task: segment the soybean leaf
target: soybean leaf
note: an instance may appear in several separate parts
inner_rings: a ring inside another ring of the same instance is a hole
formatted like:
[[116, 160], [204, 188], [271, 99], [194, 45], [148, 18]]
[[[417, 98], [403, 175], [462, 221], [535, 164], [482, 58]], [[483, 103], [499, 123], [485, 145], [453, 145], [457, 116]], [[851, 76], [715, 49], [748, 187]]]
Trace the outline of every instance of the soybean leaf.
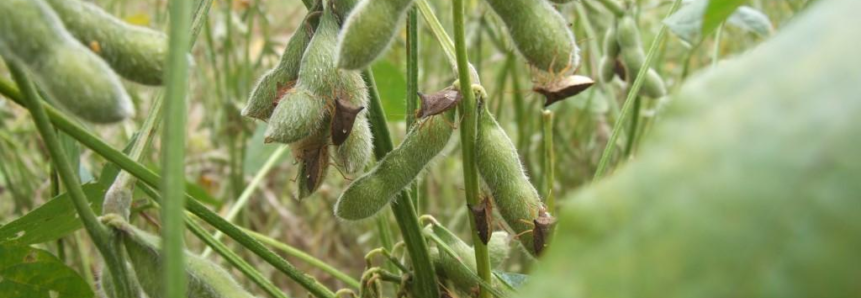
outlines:
[[1, 244], [0, 249], [0, 296], [7, 298], [80, 298], [93, 297], [94, 294], [87, 282], [75, 271], [68, 267], [55, 257], [46, 251], [26, 246], [7, 244]]
[[[58, 239], [82, 227], [76, 211], [67, 193], [63, 193], [28, 213], [0, 228], [0, 243], [12, 243], [20, 245], [25, 245], [41, 243]], [[94, 212], [100, 213], [107, 187], [97, 183], [83, 184], [84, 192]]]
[[565, 199], [553, 243], [522, 291], [524, 297], [641, 297], [645, 298], [704, 297], [849, 297], [858, 292], [858, 253], [861, 249], [860, 185], [861, 173], [861, 127], [859, 91], [861, 57], [856, 53], [861, 44], [857, 31], [861, 23], [856, 14], [861, 8], [861, 1], [853, 0], [819, 1], [760, 47], [688, 81], [672, 98], [672, 103], [641, 147], [637, 157], [608, 177]]
[[740, 6], [747, 0], [709, 0], [709, 3], [703, 16], [702, 36], [707, 36], [713, 32], [723, 22]]
[[732, 25], [757, 34], [764, 37], [771, 35], [774, 29], [772, 24], [767, 15], [760, 11], [748, 6], [741, 6], [728, 18], [727, 23]]
[[513, 290], [517, 289], [524, 285], [528, 281], [528, 276], [524, 274], [515, 273], [509, 272], [497, 271], [493, 271], [493, 274], [508, 287]]
[[384, 59], [371, 65], [378, 88], [383, 106], [388, 121], [404, 121], [406, 105], [404, 98], [406, 94], [406, 80], [402, 72], [396, 65], [389, 61]]
[[[694, 44], [698, 43], [702, 36], [701, 31], [703, 24], [703, 19], [709, 0], [696, 0], [688, 3], [664, 21], [670, 30], [688, 44]], [[772, 24], [766, 15], [759, 11], [753, 8], [745, 6], [740, 6], [731, 15], [727, 21], [728, 24], [757, 34], [761, 36], [769, 36], [773, 30]]]

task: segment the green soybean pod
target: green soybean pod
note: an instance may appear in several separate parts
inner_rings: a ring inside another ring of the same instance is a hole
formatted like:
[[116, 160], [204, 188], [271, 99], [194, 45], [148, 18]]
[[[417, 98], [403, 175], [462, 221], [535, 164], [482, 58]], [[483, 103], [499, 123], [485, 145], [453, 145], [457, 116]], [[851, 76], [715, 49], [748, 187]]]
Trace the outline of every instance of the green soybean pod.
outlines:
[[537, 218], [542, 205], [540, 197], [524, 172], [515, 146], [484, 105], [479, 116], [478, 132], [476, 147], [477, 166], [480, 174], [493, 195], [494, 205], [509, 227], [518, 234], [524, 234], [518, 237], [524, 248], [533, 255], [537, 255], [533, 245], [533, 239], [527, 231], [531, 231], [533, 227], [532, 221]]
[[575, 69], [579, 64], [579, 50], [576, 45], [574, 36], [566, 21], [547, 1], [533, 0], [485, 0], [505, 24], [514, 43], [519, 51], [531, 65], [546, 72], [559, 73], [569, 69]]
[[[629, 82], [633, 82], [636, 78], [645, 62], [645, 56], [638, 28], [633, 18], [629, 16], [625, 16], [619, 21], [618, 28], [617, 41], [621, 48], [621, 58], [626, 67], [628, 74]], [[667, 94], [666, 88], [662, 78], [651, 67], [647, 72], [641, 90], [638, 94], [654, 98], [662, 97]]]
[[57, 15], [41, 0], [2, 0], [0, 4], [0, 49], [0, 55], [24, 65], [38, 85], [54, 100], [62, 107], [85, 120], [98, 123], [109, 123], [123, 120], [135, 112], [129, 97], [119, 79], [106, 63], [79, 43], [66, 31]]
[[[476, 292], [480, 284], [477, 274], [477, 268], [474, 249], [442, 226], [434, 225], [432, 228], [433, 233], [451, 249], [455, 256], [438, 249], [436, 253], [431, 255], [432, 260], [439, 273], [446, 279], [450, 281], [460, 291], [467, 294]], [[490, 256], [491, 268], [495, 268], [507, 258], [510, 250], [507, 244], [508, 233], [501, 231], [493, 233], [488, 244], [488, 252]], [[498, 279], [494, 278], [492, 284], [496, 287], [498, 283]]]
[[363, 0], [355, 7], [346, 20], [338, 45], [338, 66], [345, 69], [358, 70], [366, 67], [377, 58], [388, 48], [398, 31], [406, 14], [406, 10], [411, 6], [414, 0]]
[[287, 93], [276, 108], [271, 118], [265, 134], [265, 142], [276, 142], [288, 144], [302, 140], [321, 128], [326, 123], [325, 118], [325, 108], [326, 104], [325, 100], [316, 96], [304, 88], [296, 88]]
[[[162, 283], [163, 270], [160, 243], [160, 239], [156, 236], [140, 230], [130, 224], [118, 216], [113, 214], [101, 217], [104, 223], [120, 233], [124, 245], [128, 254], [129, 259], [140, 286], [149, 298], [165, 298]], [[187, 252], [185, 256], [187, 281], [187, 298], [250, 298], [254, 297], [238, 284], [225, 269], [207, 260]]]
[[67, 29], [74, 36], [82, 43], [104, 59], [117, 73], [129, 80], [148, 85], [161, 85], [163, 81], [164, 66], [166, 61], [168, 45], [167, 37], [164, 33], [140, 26], [131, 25], [111, 15], [93, 4], [77, 0], [46, 0], [57, 13]]
[[242, 111], [242, 115], [264, 121], [268, 121], [276, 107], [279, 99], [295, 86], [298, 76], [303, 55], [312, 37], [319, 18], [316, 16], [321, 8], [319, 1], [315, 6], [310, 9], [308, 14], [290, 39], [276, 67], [266, 72], [256, 84], [249, 97], [247, 105]]
[[339, 218], [345, 220], [359, 220], [372, 217], [385, 207], [401, 190], [408, 186], [433, 159], [444, 149], [452, 134], [453, 128], [450, 123], [454, 118], [454, 109], [443, 114], [448, 121], [434, 117], [425, 118], [412, 127], [401, 144], [382, 159], [375, 168], [351, 183], [339, 198], [335, 206], [335, 215]]

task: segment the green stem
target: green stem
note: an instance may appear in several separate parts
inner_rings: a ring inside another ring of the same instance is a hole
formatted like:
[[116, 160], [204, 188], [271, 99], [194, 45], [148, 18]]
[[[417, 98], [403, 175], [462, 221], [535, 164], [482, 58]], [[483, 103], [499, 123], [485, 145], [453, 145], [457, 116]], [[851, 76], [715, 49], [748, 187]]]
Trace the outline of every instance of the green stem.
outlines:
[[725, 23], [721, 23], [717, 30], [714, 43], [714, 48], [713, 48], [711, 65], [713, 68], [717, 66], [719, 59], [720, 51], [720, 47], [722, 35]]
[[[422, 234], [421, 227], [411, 199], [407, 191], [401, 191], [395, 201], [390, 205], [400, 229], [414, 268], [414, 285], [412, 292], [414, 297], [425, 298], [439, 298], [435, 270], [431, 261], [426, 241]], [[366, 70], [361, 73], [368, 87], [370, 96], [369, 111], [369, 119], [372, 129], [374, 144], [374, 151], [376, 158], [380, 160], [393, 149], [394, 145], [387, 127], [387, 122], [371, 70]]]
[[356, 289], [360, 288], [360, 283], [348, 275], [327, 264], [327, 263], [308, 254], [300, 250], [267, 236], [247, 229], [242, 229], [247, 233], [259, 241], [265, 244], [275, 248], [283, 252], [325, 272], [337, 279]]
[[117, 297], [134, 297], [128, 281], [125, 263], [119, 250], [113, 245], [112, 236], [109, 230], [99, 222], [95, 214], [91, 208], [80, 184], [76, 171], [72, 167], [58, 139], [57, 134], [51, 124], [39, 96], [21, 66], [14, 62], [6, 60], [9, 70], [22, 92], [20, 98], [32, 115], [35, 124], [45, 143], [54, 166], [67, 191], [72, 202], [85, 228], [103, 257], [113, 277]]
[[[296, 269], [291, 264], [215, 213], [205, 207], [191, 196], [186, 194], [191, 199], [186, 201], [185, 208], [249, 250], [298, 283], [318, 298], [334, 298], [334, 293], [309, 276]], [[66, 133], [82, 144], [151, 187], [160, 189], [160, 176], [151, 170], [131, 159], [126, 155], [110, 146], [51, 106], [44, 103], [42, 105], [54, 126]], [[17, 90], [4, 80], [0, 78], [0, 93], [23, 106], [25, 102]]]
[[[418, 109], [417, 104], [418, 82], [418, 32], [417, 9], [414, 7], [409, 10], [407, 20], [407, 74], [406, 99], [406, 122], [407, 132], [415, 124], [416, 120], [415, 114]], [[416, 182], [411, 184], [410, 189], [411, 196], [416, 203], [415, 205], [419, 206], [420, 198], [418, 192], [418, 187], [421, 182], [417, 177]], [[389, 246], [387, 249], [391, 249]]]
[[162, 135], [162, 195], [164, 208], [161, 209], [162, 225], [162, 254], [164, 258], [164, 272], [161, 276], [166, 297], [184, 297], [186, 293], [186, 281], [184, 255], [184, 219], [185, 165], [184, 161], [185, 153], [186, 109], [186, 102], [188, 82], [188, 61], [187, 54], [191, 44], [191, 24], [192, 2], [185, 0], [170, 0], [169, 5], [170, 18], [168, 58], [165, 73], [165, 95], [164, 109], [165, 123]]
[[[611, 157], [615, 147], [616, 142], [623, 129], [623, 125], [632, 108], [634, 100], [642, 86], [647, 72], [650, 68], [660, 44], [663, 42], [666, 35], [667, 27], [664, 23], [658, 33], [652, 42], [645, 61], [629, 91], [619, 115], [614, 124], [614, 128], [602, 154], [598, 167], [592, 180], [597, 180], [603, 176], [607, 169]], [[681, 0], [675, 0], [669, 10], [667, 16], [671, 15], [681, 3]]]
[[638, 130], [642, 102], [642, 98], [638, 95], [634, 100], [634, 104], [630, 122], [629, 129], [628, 138], [626, 142], [625, 152], [624, 153], [625, 157], [630, 157], [633, 152], [633, 148], [638, 137]]
[[555, 197], [553, 192], [554, 176], [554, 172], [555, 156], [553, 146], [553, 124], [554, 112], [547, 110], [545, 110], [542, 115], [543, 123], [544, 169], [544, 179], [545, 185], [544, 194], [545, 202], [550, 213], [555, 213]]
[[[466, 208], [479, 205], [478, 188], [478, 175], [475, 161], [476, 153], [475, 147], [477, 130], [477, 101], [472, 90], [471, 76], [469, 72], [467, 51], [465, 39], [464, 10], [463, 0], [454, 0], [452, 8], [454, 23], [455, 44], [460, 85], [463, 98], [459, 106], [462, 121], [460, 131], [465, 189], [467, 204]], [[470, 219], [478, 274], [483, 281], [490, 283], [491, 279], [490, 262], [486, 244], [480, 239], [473, 212], [467, 212]], [[491, 298], [491, 293], [482, 288], [479, 298]]]
[[[231, 223], [250, 200], [251, 196], [269, 172], [282, 157], [282, 156], [288, 152], [289, 146], [281, 146], [271, 155], [246, 187], [224, 218], [224, 219]], [[213, 248], [208, 248], [200, 255], [205, 258], [211, 254]], [[215, 232], [214, 239], [219, 240], [223, 237], [223, 233], [219, 232]]]
[[617, 17], [621, 17], [625, 14], [625, 10], [622, 6], [615, 2], [615, 0], [601, 0], [597, 1], [599, 2], [612, 13]]

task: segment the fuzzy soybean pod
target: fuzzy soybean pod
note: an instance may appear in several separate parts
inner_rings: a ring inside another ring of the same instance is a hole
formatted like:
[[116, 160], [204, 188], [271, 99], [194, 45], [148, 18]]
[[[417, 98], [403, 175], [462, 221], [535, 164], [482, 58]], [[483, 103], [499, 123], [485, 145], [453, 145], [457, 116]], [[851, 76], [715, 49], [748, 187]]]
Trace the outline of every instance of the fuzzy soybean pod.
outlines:
[[348, 17], [344, 25], [344, 29], [338, 43], [338, 66], [345, 69], [358, 70], [368, 66], [387, 49], [396, 35], [405, 16], [407, 10], [414, 0], [362, 0]]
[[168, 45], [167, 37], [164, 33], [140, 26], [131, 25], [111, 15], [95, 5], [78, 0], [46, 0], [57, 13], [67, 29], [74, 36], [82, 43], [104, 59], [121, 76], [132, 81], [148, 85], [161, 85], [163, 81], [164, 66], [166, 61]]
[[505, 24], [512, 39], [517, 49], [534, 68], [552, 73], [560, 73], [569, 69], [575, 69], [579, 64], [579, 50], [576, 45], [574, 36], [566, 21], [547, 1], [533, 0], [485, 0]]
[[[624, 64], [627, 69], [627, 77], [629, 82], [634, 82], [642, 67], [645, 62], [645, 56], [638, 28], [634, 19], [630, 16], [625, 16], [620, 21], [618, 25], [617, 39], [618, 43], [621, 48], [621, 57]], [[657, 98], [665, 96], [667, 91], [662, 79], [651, 67], [646, 73], [640, 94], [648, 97]]]
[[477, 166], [480, 174], [493, 195], [494, 205], [509, 227], [518, 234], [523, 234], [518, 237], [524, 248], [533, 255], [538, 256], [534, 247], [531, 232], [534, 226], [533, 220], [537, 218], [542, 204], [538, 193], [532, 185], [523, 170], [516, 148], [504, 131], [490, 113], [485, 105], [479, 116], [478, 133], [476, 144], [477, 152]]
[[[162, 283], [163, 268], [159, 238], [153, 235], [138, 229], [116, 215], [102, 216], [102, 221], [120, 234], [139, 284], [149, 298], [165, 298]], [[187, 283], [187, 298], [250, 298], [254, 297], [238, 284], [225, 269], [207, 260], [187, 252], [185, 255]]]
[[549, 1], [556, 4], [566, 4], [571, 2], [574, 0], [547, 0]]
[[616, 69], [618, 56], [620, 55], [621, 49], [617, 40], [617, 35], [615, 27], [610, 27], [605, 35], [603, 42], [603, 49], [604, 55], [600, 60], [600, 74], [602, 81], [607, 82], [611, 81], [616, 74]]
[[357, 118], [351, 133], [345, 142], [337, 148], [334, 157], [337, 164], [343, 168], [346, 173], [353, 174], [362, 170], [368, 162], [373, 152], [373, 137], [367, 117], [367, 112], [361, 112]]
[[[442, 248], [438, 248], [436, 253], [432, 253], [431, 257], [437, 270], [443, 277], [451, 282], [460, 292], [468, 294], [473, 293], [479, 288], [479, 278], [477, 275], [477, 267], [475, 257], [474, 248], [470, 246], [447, 230], [440, 226], [434, 225], [432, 231], [437, 236], [451, 249], [455, 256], [445, 252]], [[491, 258], [491, 268], [495, 268], [508, 258], [510, 250], [507, 241], [508, 233], [501, 231], [497, 231], [492, 234], [491, 240], [488, 244], [488, 252]], [[493, 286], [496, 288], [498, 284], [498, 280], [493, 278]]]
[[250, 95], [246, 107], [242, 110], [242, 115], [264, 121], [268, 121], [276, 107], [279, 99], [295, 86], [304, 52], [310, 42], [318, 20], [316, 16], [321, 9], [321, 5], [315, 5], [308, 14], [290, 39], [276, 67], [266, 72], [258, 81]]
[[335, 206], [335, 215], [339, 218], [345, 220], [361, 220], [374, 216], [394, 199], [399, 192], [410, 184], [420, 173], [444, 148], [452, 135], [453, 129], [451, 122], [454, 118], [454, 109], [441, 115], [448, 119], [436, 119], [440, 116], [425, 118], [414, 125], [401, 144], [382, 159], [375, 168], [352, 182], [339, 198]]
[[25, 67], [39, 86], [45, 92], [62, 107], [85, 120], [97, 123], [108, 123], [120, 121], [130, 116], [135, 112], [129, 97], [115, 73], [105, 62], [73, 38], [65, 29], [59, 18], [43, 0], [2, 0], [0, 6], [0, 55]]

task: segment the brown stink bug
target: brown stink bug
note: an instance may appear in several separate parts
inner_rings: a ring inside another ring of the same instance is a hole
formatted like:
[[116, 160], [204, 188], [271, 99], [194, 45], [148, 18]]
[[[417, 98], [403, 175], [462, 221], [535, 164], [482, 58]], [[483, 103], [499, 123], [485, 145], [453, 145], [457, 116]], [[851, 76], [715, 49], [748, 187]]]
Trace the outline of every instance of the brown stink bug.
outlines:
[[447, 88], [437, 92], [429, 94], [417, 93], [421, 101], [421, 106], [417, 113], [417, 118], [424, 118], [430, 116], [437, 115], [449, 110], [457, 105], [462, 99], [462, 94], [453, 88]]
[[335, 100], [335, 110], [331, 125], [331, 137], [334, 145], [339, 146], [346, 141], [352, 131], [358, 113], [362, 111], [365, 107], [355, 107], [343, 100], [337, 99], [339, 100]]

